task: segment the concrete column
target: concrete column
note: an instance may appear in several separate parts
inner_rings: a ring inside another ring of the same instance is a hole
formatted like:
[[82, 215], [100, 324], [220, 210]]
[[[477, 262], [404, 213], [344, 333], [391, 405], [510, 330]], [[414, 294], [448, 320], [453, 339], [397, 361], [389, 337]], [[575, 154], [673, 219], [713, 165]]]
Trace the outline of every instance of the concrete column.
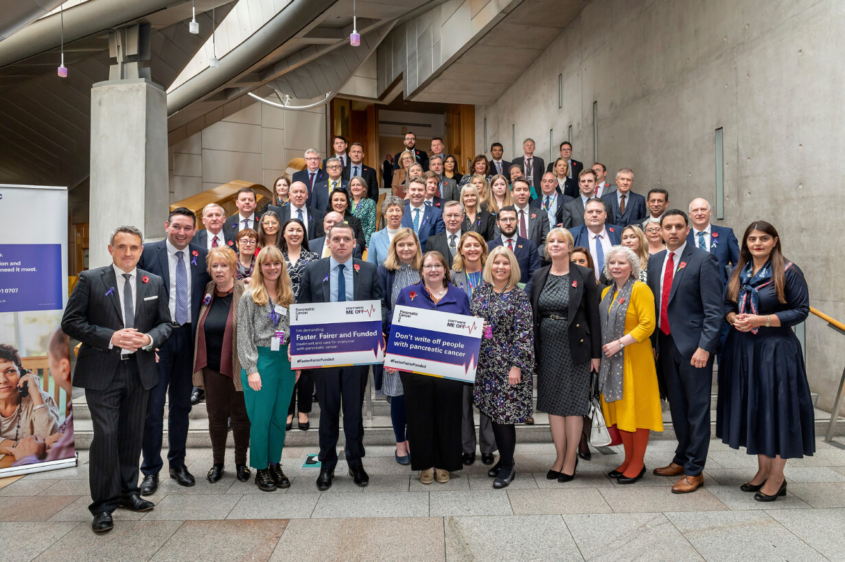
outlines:
[[90, 229], [90, 267], [95, 268], [112, 263], [107, 248], [111, 232], [120, 225], [131, 225], [140, 229], [146, 238], [162, 238], [169, 207], [166, 94], [162, 87], [143, 78], [107, 81], [93, 84], [91, 100]]

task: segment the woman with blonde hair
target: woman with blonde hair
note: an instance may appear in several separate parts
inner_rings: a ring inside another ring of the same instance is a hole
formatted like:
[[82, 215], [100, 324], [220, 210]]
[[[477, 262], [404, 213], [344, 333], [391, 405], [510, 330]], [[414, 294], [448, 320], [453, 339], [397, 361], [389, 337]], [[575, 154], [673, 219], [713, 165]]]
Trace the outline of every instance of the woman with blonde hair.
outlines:
[[555, 162], [552, 171], [558, 182], [558, 189], [563, 194], [572, 197], [576, 197], [579, 191], [578, 187], [577, 180], [573, 178], [569, 178], [570, 171], [568, 161], [562, 158], [558, 158]]
[[278, 488], [286, 488], [291, 485], [280, 464], [285, 438], [286, 417], [294, 386], [301, 372], [291, 370], [288, 345], [290, 336], [288, 308], [295, 301], [283, 254], [277, 246], [267, 246], [258, 253], [250, 287], [240, 299], [238, 314], [238, 354], [242, 366], [240, 375], [247, 412], [250, 422], [250, 465], [257, 470], [255, 484], [263, 491], [274, 491]]
[[394, 172], [391, 186], [393, 194], [399, 197], [405, 198], [405, 189], [406, 181], [409, 176], [409, 170], [414, 163], [416, 163], [416, 158], [413, 152], [406, 150], [398, 156], [399, 166]]
[[490, 187], [488, 196], [486, 202], [488, 212], [492, 215], [497, 215], [500, 209], [507, 206], [513, 206], [514, 202], [509, 184], [504, 175], [498, 174], [491, 178], [489, 183]]
[[484, 208], [485, 204], [482, 200], [478, 189], [472, 184], [467, 184], [461, 190], [460, 201], [464, 208], [465, 217], [462, 227], [462, 232], [477, 232], [487, 241], [492, 240], [495, 235], [495, 218]]
[[489, 195], [489, 183], [484, 175], [472, 175], [467, 183], [475, 186], [479, 194], [481, 207], [486, 208]]
[[626, 247], [630, 248], [639, 257], [640, 263], [640, 271], [639, 280], [643, 282], [647, 282], [647, 268], [650, 255], [648, 248], [648, 243], [642, 229], [637, 225], [632, 224], [625, 227], [621, 234], [621, 244]]
[[[388, 318], [392, 320], [392, 311], [401, 290], [406, 287], [419, 282], [422, 262], [422, 250], [416, 236], [411, 228], [400, 228], [390, 243], [387, 258], [378, 268], [379, 281], [382, 287], [382, 309], [387, 312]], [[396, 439], [396, 447], [395, 458], [398, 463], [404, 465], [410, 464], [409, 447], [406, 430], [407, 420], [403, 387], [398, 371], [375, 366], [374, 371], [374, 379], [382, 373], [381, 391], [387, 396], [391, 406], [391, 418]]]

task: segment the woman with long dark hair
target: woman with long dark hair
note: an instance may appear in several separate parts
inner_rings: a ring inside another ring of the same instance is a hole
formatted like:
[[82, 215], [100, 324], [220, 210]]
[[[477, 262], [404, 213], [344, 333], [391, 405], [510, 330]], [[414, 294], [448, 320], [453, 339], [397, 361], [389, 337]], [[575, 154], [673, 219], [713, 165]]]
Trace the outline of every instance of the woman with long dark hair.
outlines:
[[458, 170], [458, 164], [456, 159], [454, 155], [447, 155], [444, 160], [444, 177], [456, 180], [456, 184], [460, 182], [463, 176]]
[[326, 214], [333, 212], [339, 212], [344, 218], [344, 222], [352, 228], [355, 236], [357, 246], [363, 250], [366, 246], [366, 240], [361, 221], [351, 213], [351, 199], [348, 191], [344, 189], [336, 189], [331, 193], [329, 204], [326, 210]]
[[786, 495], [785, 466], [788, 459], [813, 455], [815, 448], [814, 413], [801, 346], [791, 327], [804, 321], [809, 313], [809, 296], [807, 284], [800, 269], [783, 256], [779, 235], [774, 226], [764, 221], [755, 221], [744, 232], [739, 261], [730, 279], [725, 296], [725, 318], [732, 326], [719, 365], [717, 416], [717, 436], [732, 448], [745, 447], [748, 454], [757, 454], [758, 470], [753, 479], [740, 488], [746, 492], [756, 492], [754, 500], [768, 503]]

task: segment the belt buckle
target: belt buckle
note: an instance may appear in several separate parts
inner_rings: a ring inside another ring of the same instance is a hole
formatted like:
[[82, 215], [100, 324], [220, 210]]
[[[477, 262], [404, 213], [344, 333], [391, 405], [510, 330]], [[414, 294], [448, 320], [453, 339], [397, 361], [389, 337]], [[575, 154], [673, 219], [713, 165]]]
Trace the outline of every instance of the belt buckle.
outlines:
[[127, 361], [130, 359], [131, 355], [132, 354], [125, 354], [121, 353], [120, 356], [120, 360], [123, 361]]

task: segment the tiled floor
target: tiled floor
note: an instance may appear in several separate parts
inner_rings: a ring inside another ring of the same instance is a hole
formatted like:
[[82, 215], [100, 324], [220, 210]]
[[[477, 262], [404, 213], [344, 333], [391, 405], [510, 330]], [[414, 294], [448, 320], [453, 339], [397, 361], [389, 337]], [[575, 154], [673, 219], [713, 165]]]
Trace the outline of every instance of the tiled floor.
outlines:
[[[620, 486], [604, 474], [621, 462], [621, 451], [606, 455], [594, 450], [592, 462], [580, 462], [577, 479], [564, 485], [544, 478], [554, 457], [551, 444], [524, 444], [517, 447], [517, 478], [507, 490], [494, 490], [481, 462], [453, 475], [449, 484], [420, 485], [416, 475], [394, 461], [392, 447], [368, 447], [365, 463], [372, 482], [365, 490], [352, 485], [341, 461], [332, 490], [321, 494], [315, 487], [316, 470], [301, 468], [308, 449], [286, 448], [283, 468], [292, 481], [291, 489], [262, 494], [253, 484], [236, 482], [230, 472], [218, 484], [211, 485], [203, 478], [212, 461], [210, 449], [189, 449], [187, 462], [198, 484], [184, 489], [167, 479], [153, 498], [157, 509], [144, 515], [117, 511], [115, 531], [100, 537], [90, 531], [87, 452], [80, 452], [80, 467], [0, 482], [0, 541], [3, 560], [203, 560], [415, 560], [617, 560], [621, 559], [686, 560], [845, 560], [845, 450], [817, 440], [817, 455], [788, 463], [788, 497], [763, 505], [737, 488], [754, 474], [754, 459], [712, 440], [705, 478], [705, 488], [691, 495], [671, 495], [671, 479], [648, 475], [636, 485]], [[669, 461], [675, 444], [667, 439], [652, 441], [645, 461], [649, 469]], [[227, 467], [235, 466], [230, 449]]]

